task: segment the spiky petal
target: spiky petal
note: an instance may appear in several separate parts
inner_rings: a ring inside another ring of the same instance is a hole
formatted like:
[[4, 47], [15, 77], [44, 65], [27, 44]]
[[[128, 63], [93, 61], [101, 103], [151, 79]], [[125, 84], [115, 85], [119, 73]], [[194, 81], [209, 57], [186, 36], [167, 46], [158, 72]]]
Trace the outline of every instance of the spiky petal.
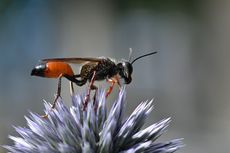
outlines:
[[50, 104], [45, 102], [45, 112], [49, 113], [48, 119], [43, 119], [38, 115], [31, 112], [29, 117], [25, 117], [27, 122], [28, 128], [19, 127], [15, 127], [15, 129], [20, 136], [10, 136], [8, 137], [14, 141], [14, 145], [10, 146], [3, 146], [9, 151], [13, 153], [74, 153], [79, 152], [86, 153], [90, 152], [91, 153], [133, 153], [137, 152], [156, 153], [171, 153], [183, 146], [182, 139], [177, 139], [166, 142], [158, 143], [154, 142], [165, 130], [168, 127], [171, 120], [170, 118], [164, 119], [144, 129], [141, 128], [144, 124], [147, 117], [153, 108], [152, 101], [147, 101], [140, 103], [130, 116], [126, 119], [124, 119], [124, 114], [126, 102], [125, 99], [125, 88], [122, 88], [118, 96], [111, 109], [108, 112], [106, 105], [105, 92], [100, 90], [99, 89], [94, 106], [92, 101], [88, 105], [85, 111], [82, 111], [82, 103], [84, 100], [84, 95], [76, 95], [72, 97], [72, 105], [69, 110], [63, 103], [61, 99], [58, 99], [57, 105], [54, 110], [50, 111]]

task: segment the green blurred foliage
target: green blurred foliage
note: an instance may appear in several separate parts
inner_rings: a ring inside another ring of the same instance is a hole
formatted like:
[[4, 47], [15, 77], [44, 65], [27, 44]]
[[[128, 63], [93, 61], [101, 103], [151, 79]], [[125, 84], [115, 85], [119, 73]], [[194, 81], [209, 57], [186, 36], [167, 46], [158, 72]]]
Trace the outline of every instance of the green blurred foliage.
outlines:
[[12, 2], [12, 0], [1, 0], [0, 3], [0, 15], [4, 12], [7, 7], [8, 9], [8, 7]]
[[116, 2], [118, 9], [122, 10], [120, 11], [125, 11], [131, 9], [144, 9], [157, 11], [162, 12], [180, 11], [186, 12], [191, 14], [195, 13], [197, 9], [197, 5], [203, 1], [193, 0], [118, 0], [120, 1]]
[[10, 9], [10, 12], [13, 13], [16, 11], [18, 10], [16, 9], [22, 9], [27, 6], [27, 5], [30, 0], [0, 0], [0, 15], [2, 15], [8, 10], [6, 9]]

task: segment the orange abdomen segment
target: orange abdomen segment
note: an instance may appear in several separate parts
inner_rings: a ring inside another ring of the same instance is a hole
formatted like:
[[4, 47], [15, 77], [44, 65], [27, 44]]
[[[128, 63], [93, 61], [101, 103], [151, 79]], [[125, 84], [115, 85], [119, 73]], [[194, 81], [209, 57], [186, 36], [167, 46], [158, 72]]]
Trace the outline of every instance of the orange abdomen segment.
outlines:
[[66, 74], [72, 76], [74, 75], [73, 71], [70, 65], [64, 62], [48, 62], [46, 65], [45, 77], [52, 78], [56, 78], [60, 76], [62, 74]]

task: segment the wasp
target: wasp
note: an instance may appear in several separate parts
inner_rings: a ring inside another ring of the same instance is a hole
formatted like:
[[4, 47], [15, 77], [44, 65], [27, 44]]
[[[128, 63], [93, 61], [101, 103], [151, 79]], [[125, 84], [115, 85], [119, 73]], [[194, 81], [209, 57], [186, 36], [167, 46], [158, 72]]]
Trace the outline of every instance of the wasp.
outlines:
[[[64, 77], [72, 83], [74, 83], [78, 86], [82, 86], [89, 82], [89, 88], [85, 100], [83, 104], [83, 109], [85, 109], [87, 105], [90, 95], [91, 90], [95, 90], [99, 89], [94, 85], [95, 81], [107, 80], [110, 84], [109, 88], [106, 94], [106, 98], [111, 93], [116, 82], [120, 88], [120, 79], [124, 79], [124, 84], [130, 84], [132, 80], [133, 63], [141, 58], [157, 53], [158, 52], [150, 52], [152, 53], [145, 54], [136, 58], [132, 61], [123, 61], [116, 63], [113, 59], [104, 57], [100, 57], [96, 58], [88, 57], [83, 58], [79, 57], [69, 58], [60, 58], [42, 59], [40, 64], [37, 65], [32, 69], [31, 74], [32, 76], [36, 76], [48, 78], [58, 78], [58, 86], [56, 94], [52, 107], [52, 109], [55, 108], [56, 102], [58, 98], [61, 94], [61, 79]], [[70, 64], [82, 64], [79, 74], [75, 74]], [[94, 97], [95, 99], [95, 94]]]

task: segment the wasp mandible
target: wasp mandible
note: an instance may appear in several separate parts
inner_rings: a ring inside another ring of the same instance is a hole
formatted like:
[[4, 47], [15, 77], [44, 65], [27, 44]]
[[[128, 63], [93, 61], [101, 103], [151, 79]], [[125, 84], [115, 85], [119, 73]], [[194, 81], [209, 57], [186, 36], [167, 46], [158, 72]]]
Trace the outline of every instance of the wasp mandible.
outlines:
[[[60, 58], [42, 59], [40, 64], [34, 67], [31, 73], [32, 76], [36, 76], [50, 78], [58, 78], [58, 87], [55, 98], [53, 103], [52, 108], [55, 108], [56, 102], [58, 98], [61, 94], [61, 80], [63, 77], [74, 83], [78, 86], [82, 86], [89, 82], [89, 88], [85, 100], [83, 104], [83, 111], [86, 107], [89, 99], [91, 89], [92, 90], [96, 90], [95, 93], [97, 92], [97, 88], [94, 84], [95, 81], [106, 80], [111, 84], [106, 94], [106, 98], [112, 92], [113, 88], [116, 83], [120, 86], [120, 79], [122, 78], [125, 84], [128, 84], [132, 82], [133, 63], [141, 58], [157, 53], [157, 51], [145, 54], [136, 58], [132, 61], [123, 61], [116, 63], [113, 59], [104, 57], [92, 58], [93, 57], [85, 58], [78, 57], [70, 58]], [[79, 74], [75, 74], [71, 68], [70, 64], [82, 64]], [[94, 97], [95, 98], [95, 94]]]

